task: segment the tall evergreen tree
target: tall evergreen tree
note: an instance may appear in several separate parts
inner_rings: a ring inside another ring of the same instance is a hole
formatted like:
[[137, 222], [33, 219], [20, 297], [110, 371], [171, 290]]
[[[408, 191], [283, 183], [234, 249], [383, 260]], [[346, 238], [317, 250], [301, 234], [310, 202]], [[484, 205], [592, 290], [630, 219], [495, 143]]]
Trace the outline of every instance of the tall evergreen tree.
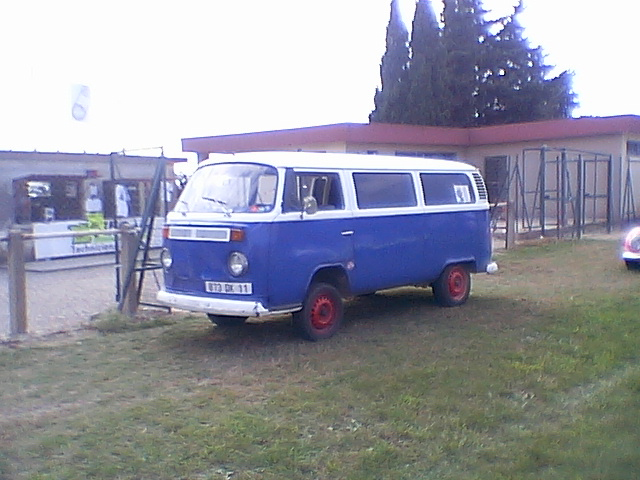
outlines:
[[410, 45], [411, 57], [408, 74], [408, 89], [406, 107], [404, 111], [403, 123], [430, 125], [449, 125], [448, 94], [446, 80], [446, 53], [441, 37], [441, 31], [430, 0], [418, 0], [413, 21]]
[[443, 20], [444, 24], [443, 35], [443, 44], [447, 54], [446, 66], [449, 97], [450, 125], [463, 127], [475, 125], [475, 98], [478, 94], [479, 72], [480, 65], [483, 61], [483, 48], [489, 34], [487, 25], [483, 18], [487, 12], [481, 7], [481, 0], [444, 0]]
[[531, 48], [523, 34], [524, 30], [517, 17], [522, 10], [522, 1], [516, 6], [512, 15], [493, 21], [486, 21], [482, 0], [444, 0], [442, 19], [444, 26], [440, 29], [429, 0], [418, 0], [413, 25], [410, 44], [406, 42], [408, 34], [400, 18], [397, 0], [392, 0], [390, 21], [387, 30], [387, 47], [381, 66], [382, 88], [376, 91], [375, 106], [369, 121], [431, 125], [464, 126], [486, 125], [568, 117], [576, 104], [572, 86], [572, 74], [566, 71], [554, 78], [547, 78], [552, 68], [544, 63], [544, 57], [540, 48]]
[[376, 89], [374, 100], [375, 108], [369, 117], [370, 122], [378, 122], [401, 123], [401, 115], [399, 110], [406, 103], [406, 92], [409, 58], [408, 31], [401, 17], [397, 0], [392, 0], [390, 19], [387, 27], [386, 40], [386, 50], [382, 58], [380, 69], [381, 81], [381, 88]]
[[573, 73], [565, 70], [561, 74], [554, 78], [545, 81], [543, 91], [541, 106], [545, 108], [545, 119], [560, 118], [566, 118], [570, 117], [572, 112], [578, 105], [577, 96], [573, 91]]
[[567, 71], [553, 79], [546, 79], [552, 67], [544, 64], [544, 57], [540, 48], [531, 48], [523, 35], [524, 29], [517, 20], [522, 8], [522, 0], [514, 9], [513, 14], [495, 22], [500, 26], [499, 32], [487, 38], [482, 64], [476, 100], [477, 124], [482, 125], [501, 124], [525, 121], [567, 117], [574, 105], [574, 95], [571, 91], [571, 76]]

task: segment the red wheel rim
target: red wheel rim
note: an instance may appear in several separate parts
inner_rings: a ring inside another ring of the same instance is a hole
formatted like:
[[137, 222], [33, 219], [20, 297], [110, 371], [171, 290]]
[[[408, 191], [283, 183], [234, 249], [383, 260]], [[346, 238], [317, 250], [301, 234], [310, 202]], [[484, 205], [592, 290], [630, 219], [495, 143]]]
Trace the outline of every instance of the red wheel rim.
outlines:
[[468, 282], [467, 277], [463, 269], [459, 268], [453, 268], [448, 277], [448, 289], [451, 296], [454, 300], [458, 300], [462, 299], [465, 295], [467, 290]]
[[316, 298], [310, 311], [311, 323], [313, 327], [318, 330], [322, 330], [330, 327], [334, 322], [336, 318], [336, 309], [334, 303], [328, 295], [321, 295]]

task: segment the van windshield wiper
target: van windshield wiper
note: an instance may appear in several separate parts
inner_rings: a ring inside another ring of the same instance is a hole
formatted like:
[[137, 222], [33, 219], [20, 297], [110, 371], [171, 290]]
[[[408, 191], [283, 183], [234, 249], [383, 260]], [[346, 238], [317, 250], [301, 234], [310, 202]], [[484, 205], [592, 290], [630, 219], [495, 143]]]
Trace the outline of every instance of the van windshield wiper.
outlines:
[[221, 206], [225, 215], [229, 217], [233, 210], [227, 207], [227, 202], [211, 197], [202, 196], [202, 199], [215, 203]]
[[186, 207], [180, 211], [184, 217], [189, 211], [189, 205], [187, 201], [180, 199], [179, 201], [178, 199], [178, 204], [182, 204]]

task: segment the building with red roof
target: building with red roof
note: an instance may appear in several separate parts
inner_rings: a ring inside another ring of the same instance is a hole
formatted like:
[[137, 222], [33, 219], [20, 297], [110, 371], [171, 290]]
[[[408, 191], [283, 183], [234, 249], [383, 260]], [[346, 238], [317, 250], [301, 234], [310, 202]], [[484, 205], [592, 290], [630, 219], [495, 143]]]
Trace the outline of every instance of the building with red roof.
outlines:
[[[615, 223], [635, 216], [635, 205], [640, 206], [640, 115], [623, 115], [610, 117], [585, 117], [470, 128], [458, 128], [378, 123], [366, 124], [346, 123], [290, 129], [182, 139], [183, 152], [196, 152], [199, 160], [207, 159], [210, 154], [255, 151], [315, 151], [445, 158], [465, 161], [478, 167], [485, 177], [493, 202], [522, 199], [523, 209], [531, 207], [531, 212], [522, 211], [519, 215], [538, 214], [537, 210], [574, 209], [571, 203], [575, 197], [575, 189], [581, 181], [573, 165], [581, 164], [583, 178], [581, 215], [608, 216]], [[527, 195], [531, 196], [529, 204], [535, 203], [535, 195], [546, 199], [561, 198], [552, 205], [545, 205], [538, 199], [538, 205], [527, 205]], [[600, 200], [591, 206], [591, 200], [607, 196], [606, 200]], [[567, 182], [561, 179], [565, 176], [558, 171], [565, 171]], [[541, 178], [545, 188], [540, 191]], [[518, 192], [516, 183], [522, 183]]]

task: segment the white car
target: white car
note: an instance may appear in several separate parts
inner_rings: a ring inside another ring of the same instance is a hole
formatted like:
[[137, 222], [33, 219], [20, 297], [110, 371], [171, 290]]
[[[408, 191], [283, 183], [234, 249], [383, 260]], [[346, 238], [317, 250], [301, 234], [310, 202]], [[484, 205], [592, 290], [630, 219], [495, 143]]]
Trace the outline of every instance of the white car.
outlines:
[[628, 269], [632, 270], [640, 270], [640, 227], [633, 227], [626, 235], [622, 249], [622, 257]]

